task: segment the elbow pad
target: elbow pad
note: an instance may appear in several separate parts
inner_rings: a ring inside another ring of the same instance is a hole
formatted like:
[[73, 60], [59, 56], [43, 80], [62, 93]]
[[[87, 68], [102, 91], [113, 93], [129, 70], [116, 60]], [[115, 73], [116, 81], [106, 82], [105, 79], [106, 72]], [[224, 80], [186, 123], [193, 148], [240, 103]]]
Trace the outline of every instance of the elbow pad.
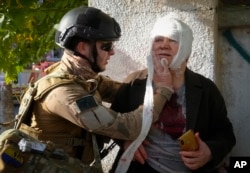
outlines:
[[73, 107], [75, 111], [79, 116], [80, 121], [84, 124], [89, 131], [93, 131], [99, 128], [108, 126], [110, 124], [115, 120], [114, 114], [102, 105], [98, 103], [92, 95], [87, 95], [77, 100], [73, 103]]

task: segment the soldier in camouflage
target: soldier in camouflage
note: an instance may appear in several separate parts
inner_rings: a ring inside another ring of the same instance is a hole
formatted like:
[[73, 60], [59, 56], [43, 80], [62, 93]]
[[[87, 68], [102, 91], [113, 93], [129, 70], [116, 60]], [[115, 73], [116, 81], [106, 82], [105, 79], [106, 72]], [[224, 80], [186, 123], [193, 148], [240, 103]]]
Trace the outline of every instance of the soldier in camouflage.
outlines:
[[[29, 123], [22, 124], [21, 129], [27, 133], [42, 141], [52, 141], [56, 147], [62, 149], [73, 158], [77, 158], [86, 164], [90, 164], [94, 159], [92, 140], [90, 134], [93, 133], [115, 139], [130, 140], [134, 140], [139, 135], [142, 124], [142, 117], [143, 105], [133, 111], [123, 114], [115, 112], [103, 105], [101, 101], [112, 102], [120, 84], [103, 75], [97, 73], [104, 71], [109, 60], [110, 56], [114, 55], [114, 42], [120, 38], [121, 32], [119, 24], [112, 18], [98, 9], [91, 7], [79, 7], [71, 10], [63, 16], [57, 28], [56, 37], [56, 43], [65, 50], [60, 62], [54, 64], [47, 69], [47, 76], [58, 76], [60, 78], [47, 80], [42, 78], [39, 82], [35, 101], [32, 107], [32, 117]], [[154, 77], [154, 98], [153, 121], [158, 120], [158, 115], [165, 103], [170, 98], [172, 91], [171, 78], [164, 76], [164, 74], [158, 74], [156, 70]], [[58, 79], [58, 85], [54, 85]]]

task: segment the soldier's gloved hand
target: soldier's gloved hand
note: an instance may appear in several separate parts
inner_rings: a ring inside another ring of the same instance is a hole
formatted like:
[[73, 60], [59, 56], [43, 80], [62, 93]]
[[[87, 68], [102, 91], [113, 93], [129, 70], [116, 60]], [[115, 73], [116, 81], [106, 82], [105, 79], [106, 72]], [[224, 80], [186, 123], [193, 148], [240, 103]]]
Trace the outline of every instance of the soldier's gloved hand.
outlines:
[[155, 88], [163, 87], [171, 89], [173, 88], [172, 83], [172, 78], [171, 74], [169, 70], [168, 64], [168, 60], [165, 58], [161, 58], [158, 56], [153, 56], [154, 70], [154, 71], [153, 81]]

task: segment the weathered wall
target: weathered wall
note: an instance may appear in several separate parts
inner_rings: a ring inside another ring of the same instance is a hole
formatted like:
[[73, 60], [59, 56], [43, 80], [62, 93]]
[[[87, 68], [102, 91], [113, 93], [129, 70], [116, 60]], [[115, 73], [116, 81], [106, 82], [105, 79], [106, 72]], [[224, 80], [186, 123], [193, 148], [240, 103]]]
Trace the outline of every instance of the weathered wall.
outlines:
[[[249, 102], [250, 94], [249, 90], [250, 86], [250, 63], [240, 55], [236, 48], [233, 47], [223, 35], [223, 31], [221, 31], [220, 38], [220, 45], [219, 49], [221, 60], [221, 88], [222, 92], [225, 96], [225, 100], [228, 108], [228, 114], [232, 121], [234, 125], [237, 143], [232, 152], [231, 155], [236, 156], [250, 156], [249, 140], [250, 124], [250, 111]], [[237, 28], [231, 29], [231, 33], [235, 40], [239, 45], [249, 56], [250, 54], [250, 27], [246, 27], [244, 28]]]
[[214, 30], [216, 23], [215, 9], [216, 5], [215, 0], [205, 1], [195, 0], [191, 1], [183, 0], [122, 0], [89, 0], [89, 6], [93, 6], [99, 8], [113, 16], [120, 23], [122, 31], [122, 36], [115, 49], [116, 55], [112, 57], [105, 73], [118, 80], [122, 80], [128, 73], [140, 68], [145, 68], [145, 58], [149, 51], [149, 34], [157, 17], [166, 14], [174, 15], [189, 24], [193, 30], [195, 39], [193, 46], [193, 55], [191, 56], [189, 65], [194, 70], [203, 74], [211, 79], [215, 79], [214, 72], [214, 58], [216, 53], [215, 51], [214, 38], [216, 34]]
[[[250, 142], [249, 136], [250, 128], [250, 111], [249, 102], [250, 94], [249, 90], [250, 82], [250, 23], [249, 17], [250, 13], [250, 6], [237, 5], [239, 6], [229, 6], [224, 8], [219, 11], [218, 17], [218, 21], [220, 32], [219, 31], [218, 62], [218, 66], [220, 66], [220, 85], [223, 96], [224, 95], [228, 110], [228, 114], [233, 124], [237, 142], [231, 153], [232, 156], [250, 156], [249, 142]], [[231, 40], [226, 38], [230, 38], [227, 33], [225, 37], [225, 31], [231, 32]]]

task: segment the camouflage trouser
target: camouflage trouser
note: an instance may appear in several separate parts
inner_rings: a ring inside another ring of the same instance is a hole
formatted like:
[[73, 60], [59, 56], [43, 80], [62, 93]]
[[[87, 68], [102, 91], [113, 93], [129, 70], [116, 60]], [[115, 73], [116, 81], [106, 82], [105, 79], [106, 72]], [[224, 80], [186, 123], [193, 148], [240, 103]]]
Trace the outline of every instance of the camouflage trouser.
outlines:
[[75, 159], [62, 160], [50, 159], [43, 157], [45, 156], [39, 155], [31, 155], [28, 161], [22, 165], [18, 167], [14, 165], [4, 163], [0, 163], [0, 172], [3, 173], [100, 173], [103, 171], [95, 167], [91, 167], [87, 165], [83, 165], [79, 160]]
[[23, 138], [31, 138], [20, 131], [15, 129], [11, 129], [4, 132], [0, 135], [0, 173], [103, 173], [102, 169], [101, 162], [97, 162], [92, 166], [83, 164], [80, 160], [67, 156], [69, 155], [64, 155], [64, 157], [55, 157], [54, 153], [47, 151], [42, 153], [32, 152], [34, 151], [26, 152], [21, 152], [18, 146], [18, 142]]

